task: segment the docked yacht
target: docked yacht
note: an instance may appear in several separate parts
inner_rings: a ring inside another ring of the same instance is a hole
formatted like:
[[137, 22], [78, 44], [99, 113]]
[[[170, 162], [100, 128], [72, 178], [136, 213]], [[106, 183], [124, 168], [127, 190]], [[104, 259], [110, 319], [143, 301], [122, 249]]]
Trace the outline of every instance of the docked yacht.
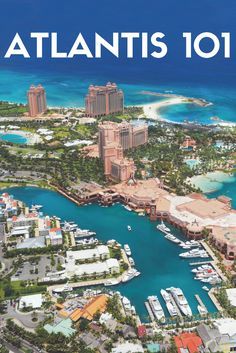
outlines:
[[170, 229], [165, 225], [163, 221], [162, 220], [161, 224], [157, 225], [157, 227], [156, 228], [161, 231], [161, 232], [166, 233], [170, 232]]
[[171, 287], [170, 290], [171, 293], [177, 305], [181, 311], [185, 316], [192, 316], [192, 311], [183, 292], [180, 288]]
[[158, 299], [157, 296], [149, 296], [148, 299], [148, 301], [150, 305], [152, 311], [154, 315], [157, 320], [163, 323], [165, 322], [165, 317], [164, 312]]
[[127, 297], [124, 296], [122, 299], [122, 303], [125, 310], [126, 311], [131, 311], [132, 309], [132, 307], [130, 301]]
[[130, 264], [132, 267], [135, 266], [135, 263], [133, 258], [131, 257], [128, 258]]
[[208, 313], [207, 309], [203, 306], [202, 305], [198, 305], [197, 307], [198, 311], [201, 316], [206, 315]]
[[128, 205], [125, 205], [124, 208], [129, 211], [133, 211], [132, 210]]
[[165, 236], [165, 238], [171, 241], [172, 242], [176, 243], [176, 244], [180, 243], [180, 240], [174, 236], [170, 233], [167, 233]]
[[68, 284], [65, 284], [64, 286], [53, 289], [53, 292], [59, 294], [64, 292], [68, 292], [73, 291], [73, 287], [68, 286]]
[[179, 254], [180, 257], [185, 258], [195, 258], [200, 257], [198, 258], [202, 257], [201, 258], [209, 257], [206, 251], [202, 249], [198, 249], [200, 248], [196, 249], [193, 249], [187, 252], [186, 252]]
[[124, 247], [125, 253], [129, 256], [131, 256], [131, 252], [130, 248], [128, 244], [125, 244]]
[[111, 286], [119, 284], [119, 280], [115, 279], [108, 279], [104, 284], [104, 286]]
[[178, 314], [176, 309], [174, 305], [170, 302], [170, 301], [166, 303], [166, 306], [168, 311], [171, 317], [172, 316], [177, 316]]
[[122, 279], [123, 284], [124, 283], [134, 278], [135, 277], [139, 276], [141, 273], [135, 269], [131, 268], [133, 269], [128, 270], [127, 272]]
[[87, 229], [83, 229], [77, 228], [75, 230], [75, 237], [88, 237], [92, 236], [96, 234], [96, 232], [91, 231]]
[[160, 292], [163, 298], [166, 303], [171, 301], [171, 299], [170, 295], [166, 290], [162, 289], [161, 290]]

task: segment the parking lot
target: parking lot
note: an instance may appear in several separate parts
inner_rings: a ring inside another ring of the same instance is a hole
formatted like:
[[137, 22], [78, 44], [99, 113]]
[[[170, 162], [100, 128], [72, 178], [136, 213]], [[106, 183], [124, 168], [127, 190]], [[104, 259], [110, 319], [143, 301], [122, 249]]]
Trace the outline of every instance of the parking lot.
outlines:
[[57, 271], [57, 261], [58, 257], [56, 256], [54, 257], [55, 261], [55, 265], [53, 267], [51, 264], [51, 260], [50, 255], [43, 255], [39, 257], [35, 257], [35, 259], [27, 261], [22, 264], [17, 271], [11, 278], [11, 280], [20, 280], [24, 281], [29, 280], [34, 280], [38, 279], [40, 280], [45, 277], [46, 277], [48, 272], [52, 272]]

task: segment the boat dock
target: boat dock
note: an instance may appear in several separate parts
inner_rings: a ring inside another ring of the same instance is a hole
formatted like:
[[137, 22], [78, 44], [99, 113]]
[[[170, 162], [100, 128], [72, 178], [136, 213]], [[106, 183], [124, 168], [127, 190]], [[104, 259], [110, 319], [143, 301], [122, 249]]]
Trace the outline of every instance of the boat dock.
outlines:
[[211, 260], [207, 260], [209, 261], [201, 261], [190, 263], [188, 264], [191, 266], [200, 266], [206, 264], [211, 264], [214, 262]]
[[150, 306], [148, 302], [146, 300], [144, 303], [150, 318], [152, 322], [155, 322], [155, 318]]
[[199, 295], [197, 294], [195, 294], [195, 297], [198, 302], [200, 306], [206, 310], [207, 313], [208, 311], [205, 305], [202, 301]]
[[211, 264], [223, 281], [227, 281], [227, 278], [218, 266], [217, 267], [218, 260], [214, 253], [209, 246], [205, 241], [202, 241], [200, 242], [203, 247], [208, 253], [208, 254], [212, 257], [213, 261], [211, 261]]

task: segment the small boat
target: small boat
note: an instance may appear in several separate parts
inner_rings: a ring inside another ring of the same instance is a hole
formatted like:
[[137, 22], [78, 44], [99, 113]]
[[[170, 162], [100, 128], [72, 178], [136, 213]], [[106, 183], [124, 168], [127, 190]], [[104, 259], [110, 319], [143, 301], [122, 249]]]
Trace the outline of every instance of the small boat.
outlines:
[[207, 286], [203, 286], [202, 289], [206, 291], [209, 291], [209, 288]]
[[130, 225], [127, 226], [128, 231], [131, 231], [132, 229]]
[[133, 211], [132, 210], [128, 205], [125, 205], [124, 208], [129, 211]]
[[201, 305], [198, 305], [197, 308], [200, 315], [203, 316], [201, 315], [206, 315], [208, 312], [206, 308]]

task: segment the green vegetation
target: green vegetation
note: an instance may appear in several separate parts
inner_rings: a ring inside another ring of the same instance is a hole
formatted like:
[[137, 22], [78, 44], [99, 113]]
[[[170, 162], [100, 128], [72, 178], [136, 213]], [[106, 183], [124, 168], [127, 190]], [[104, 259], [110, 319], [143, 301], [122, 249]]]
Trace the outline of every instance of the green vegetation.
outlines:
[[22, 281], [11, 281], [8, 279], [3, 279], [5, 280], [1, 280], [0, 287], [0, 299], [13, 298], [19, 297], [21, 295], [32, 294], [36, 293], [45, 292], [47, 287], [42, 285], [32, 284], [26, 286], [26, 283]]
[[22, 104], [16, 104], [3, 101], [0, 101], [0, 116], [7, 117], [23, 116], [27, 111], [27, 106]]
[[233, 318], [236, 319], [236, 307], [232, 306], [229, 301], [225, 288], [219, 288], [215, 294], [216, 297], [221, 305], [225, 310], [228, 315]]

